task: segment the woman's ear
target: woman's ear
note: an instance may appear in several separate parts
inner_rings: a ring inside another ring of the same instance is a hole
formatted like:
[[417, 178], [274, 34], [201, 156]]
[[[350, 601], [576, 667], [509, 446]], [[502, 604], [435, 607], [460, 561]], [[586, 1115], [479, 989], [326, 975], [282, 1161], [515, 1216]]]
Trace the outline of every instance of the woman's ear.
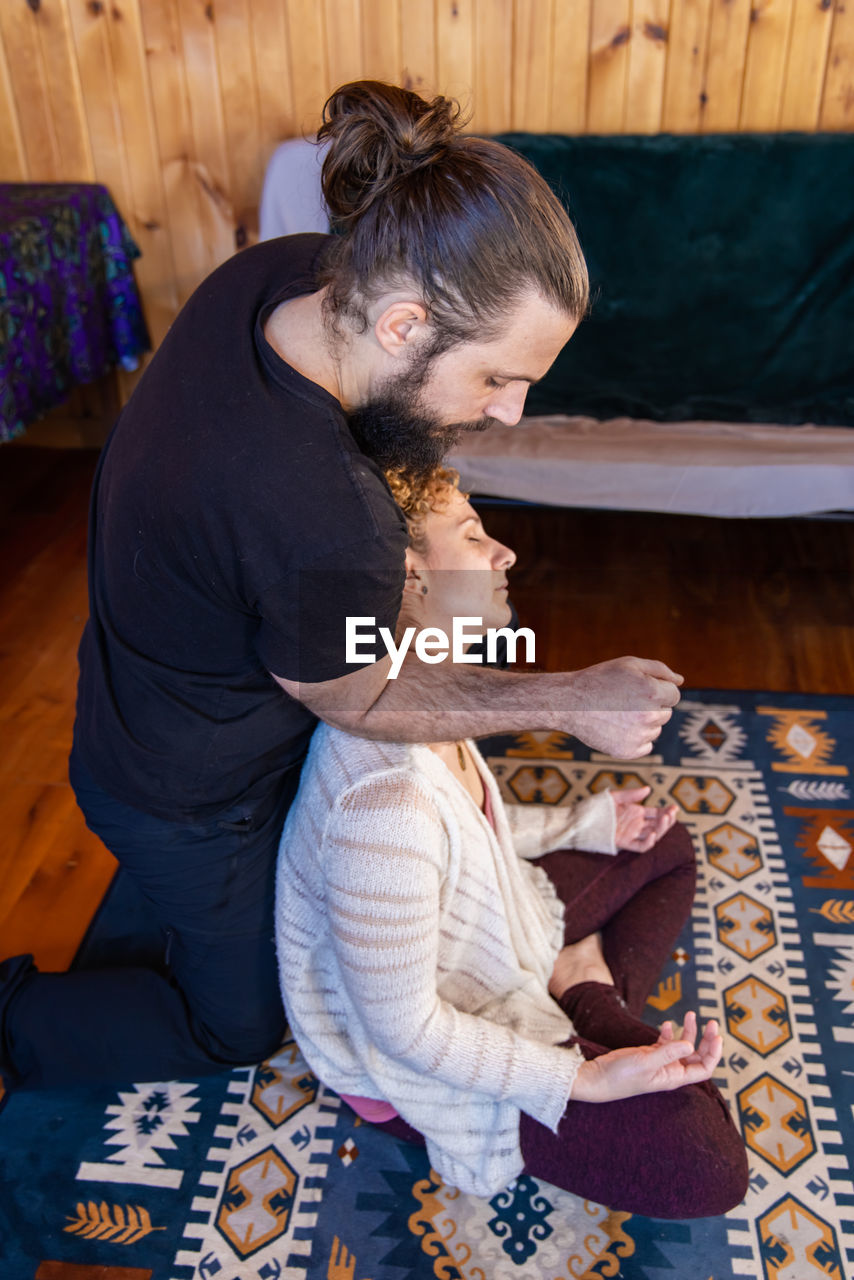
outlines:
[[405, 569], [404, 598], [408, 594], [412, 596], [419, 596], [427, 594], [427, 580], [429, 573], [424, 562], [423, 557], [410, 546], [406, 550], [404, 563]]
[[404, 594], [415, 594], [419, 595], [426, 594], [421, 572], [415, 568], [407, 565], [404, 587]]
[[405, 627], [411, 625], [418, 627], [423, 625], [423, 608], [422, 601], [426, 592], [423, 571], [414, 559], [410, 549], [408, 547], [405, 562], [405, 579], [397, 626], [397, 639], [399, 640]]

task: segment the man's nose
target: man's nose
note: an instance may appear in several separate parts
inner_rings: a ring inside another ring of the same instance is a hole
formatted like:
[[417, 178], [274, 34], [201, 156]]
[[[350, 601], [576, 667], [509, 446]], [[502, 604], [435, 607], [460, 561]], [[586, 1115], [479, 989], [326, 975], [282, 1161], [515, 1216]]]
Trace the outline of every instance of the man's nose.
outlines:
[[522, 415], [528, 388], [527, 384], [521, 384], [512, 383], [502, 389], [500, 394], [494, 396], [486, 408], [486, 413], [506, 425], [514, 425], [518, 423]]

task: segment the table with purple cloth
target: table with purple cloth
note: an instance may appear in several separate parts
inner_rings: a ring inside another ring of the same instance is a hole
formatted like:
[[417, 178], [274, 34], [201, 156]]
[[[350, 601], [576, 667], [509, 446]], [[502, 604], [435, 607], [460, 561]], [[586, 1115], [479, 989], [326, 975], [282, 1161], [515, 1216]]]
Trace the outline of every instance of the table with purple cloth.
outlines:
[[95, 380], [116, 365], [135, 369], [140, 354], [151, 346], [132, 269], [133, 260], [141, 255], [105, 187], [94, 184], [0, 184], [0, 442], [21, 434], [26, 425], [66, 399], [75, 385]]

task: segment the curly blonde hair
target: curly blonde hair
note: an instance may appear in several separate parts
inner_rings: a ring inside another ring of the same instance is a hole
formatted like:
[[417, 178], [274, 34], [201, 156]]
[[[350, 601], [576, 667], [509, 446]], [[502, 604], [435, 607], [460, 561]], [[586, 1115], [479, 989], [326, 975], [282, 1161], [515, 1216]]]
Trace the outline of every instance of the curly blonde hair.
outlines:
[[459, 488], [459, 473], [453, 468], [440, 466], [425, 474], [413, 475], [401, 470], [386, 472], [386, 477], [396, 503], [401, 509], [407, 521], [410, 543], [415, 551], [425, 552], [424, 519], [431, 511], [441, 511], [447, 506], [452, 491]]

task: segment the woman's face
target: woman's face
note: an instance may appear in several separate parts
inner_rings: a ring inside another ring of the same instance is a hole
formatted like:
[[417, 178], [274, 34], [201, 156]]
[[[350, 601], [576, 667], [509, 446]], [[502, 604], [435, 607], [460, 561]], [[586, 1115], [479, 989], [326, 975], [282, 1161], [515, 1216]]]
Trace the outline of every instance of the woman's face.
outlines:
[[[423, 519], [422, 551], [409, 548], [406, 559], [408, 587], [418, 601], [420, 626], [440, 627], [450, 636], [454, 616], [482, 618], [482, 629], [505, 626], [512, 614], [508, 602], [507, 572], [516, 560], [515, 552], [486, 535], [479, 516], [459, 490], [449, 487], [447, 491], [448, 501], [441, 509], [429, 512]], [[468, 632], [479, 629], [473, 623]]]

